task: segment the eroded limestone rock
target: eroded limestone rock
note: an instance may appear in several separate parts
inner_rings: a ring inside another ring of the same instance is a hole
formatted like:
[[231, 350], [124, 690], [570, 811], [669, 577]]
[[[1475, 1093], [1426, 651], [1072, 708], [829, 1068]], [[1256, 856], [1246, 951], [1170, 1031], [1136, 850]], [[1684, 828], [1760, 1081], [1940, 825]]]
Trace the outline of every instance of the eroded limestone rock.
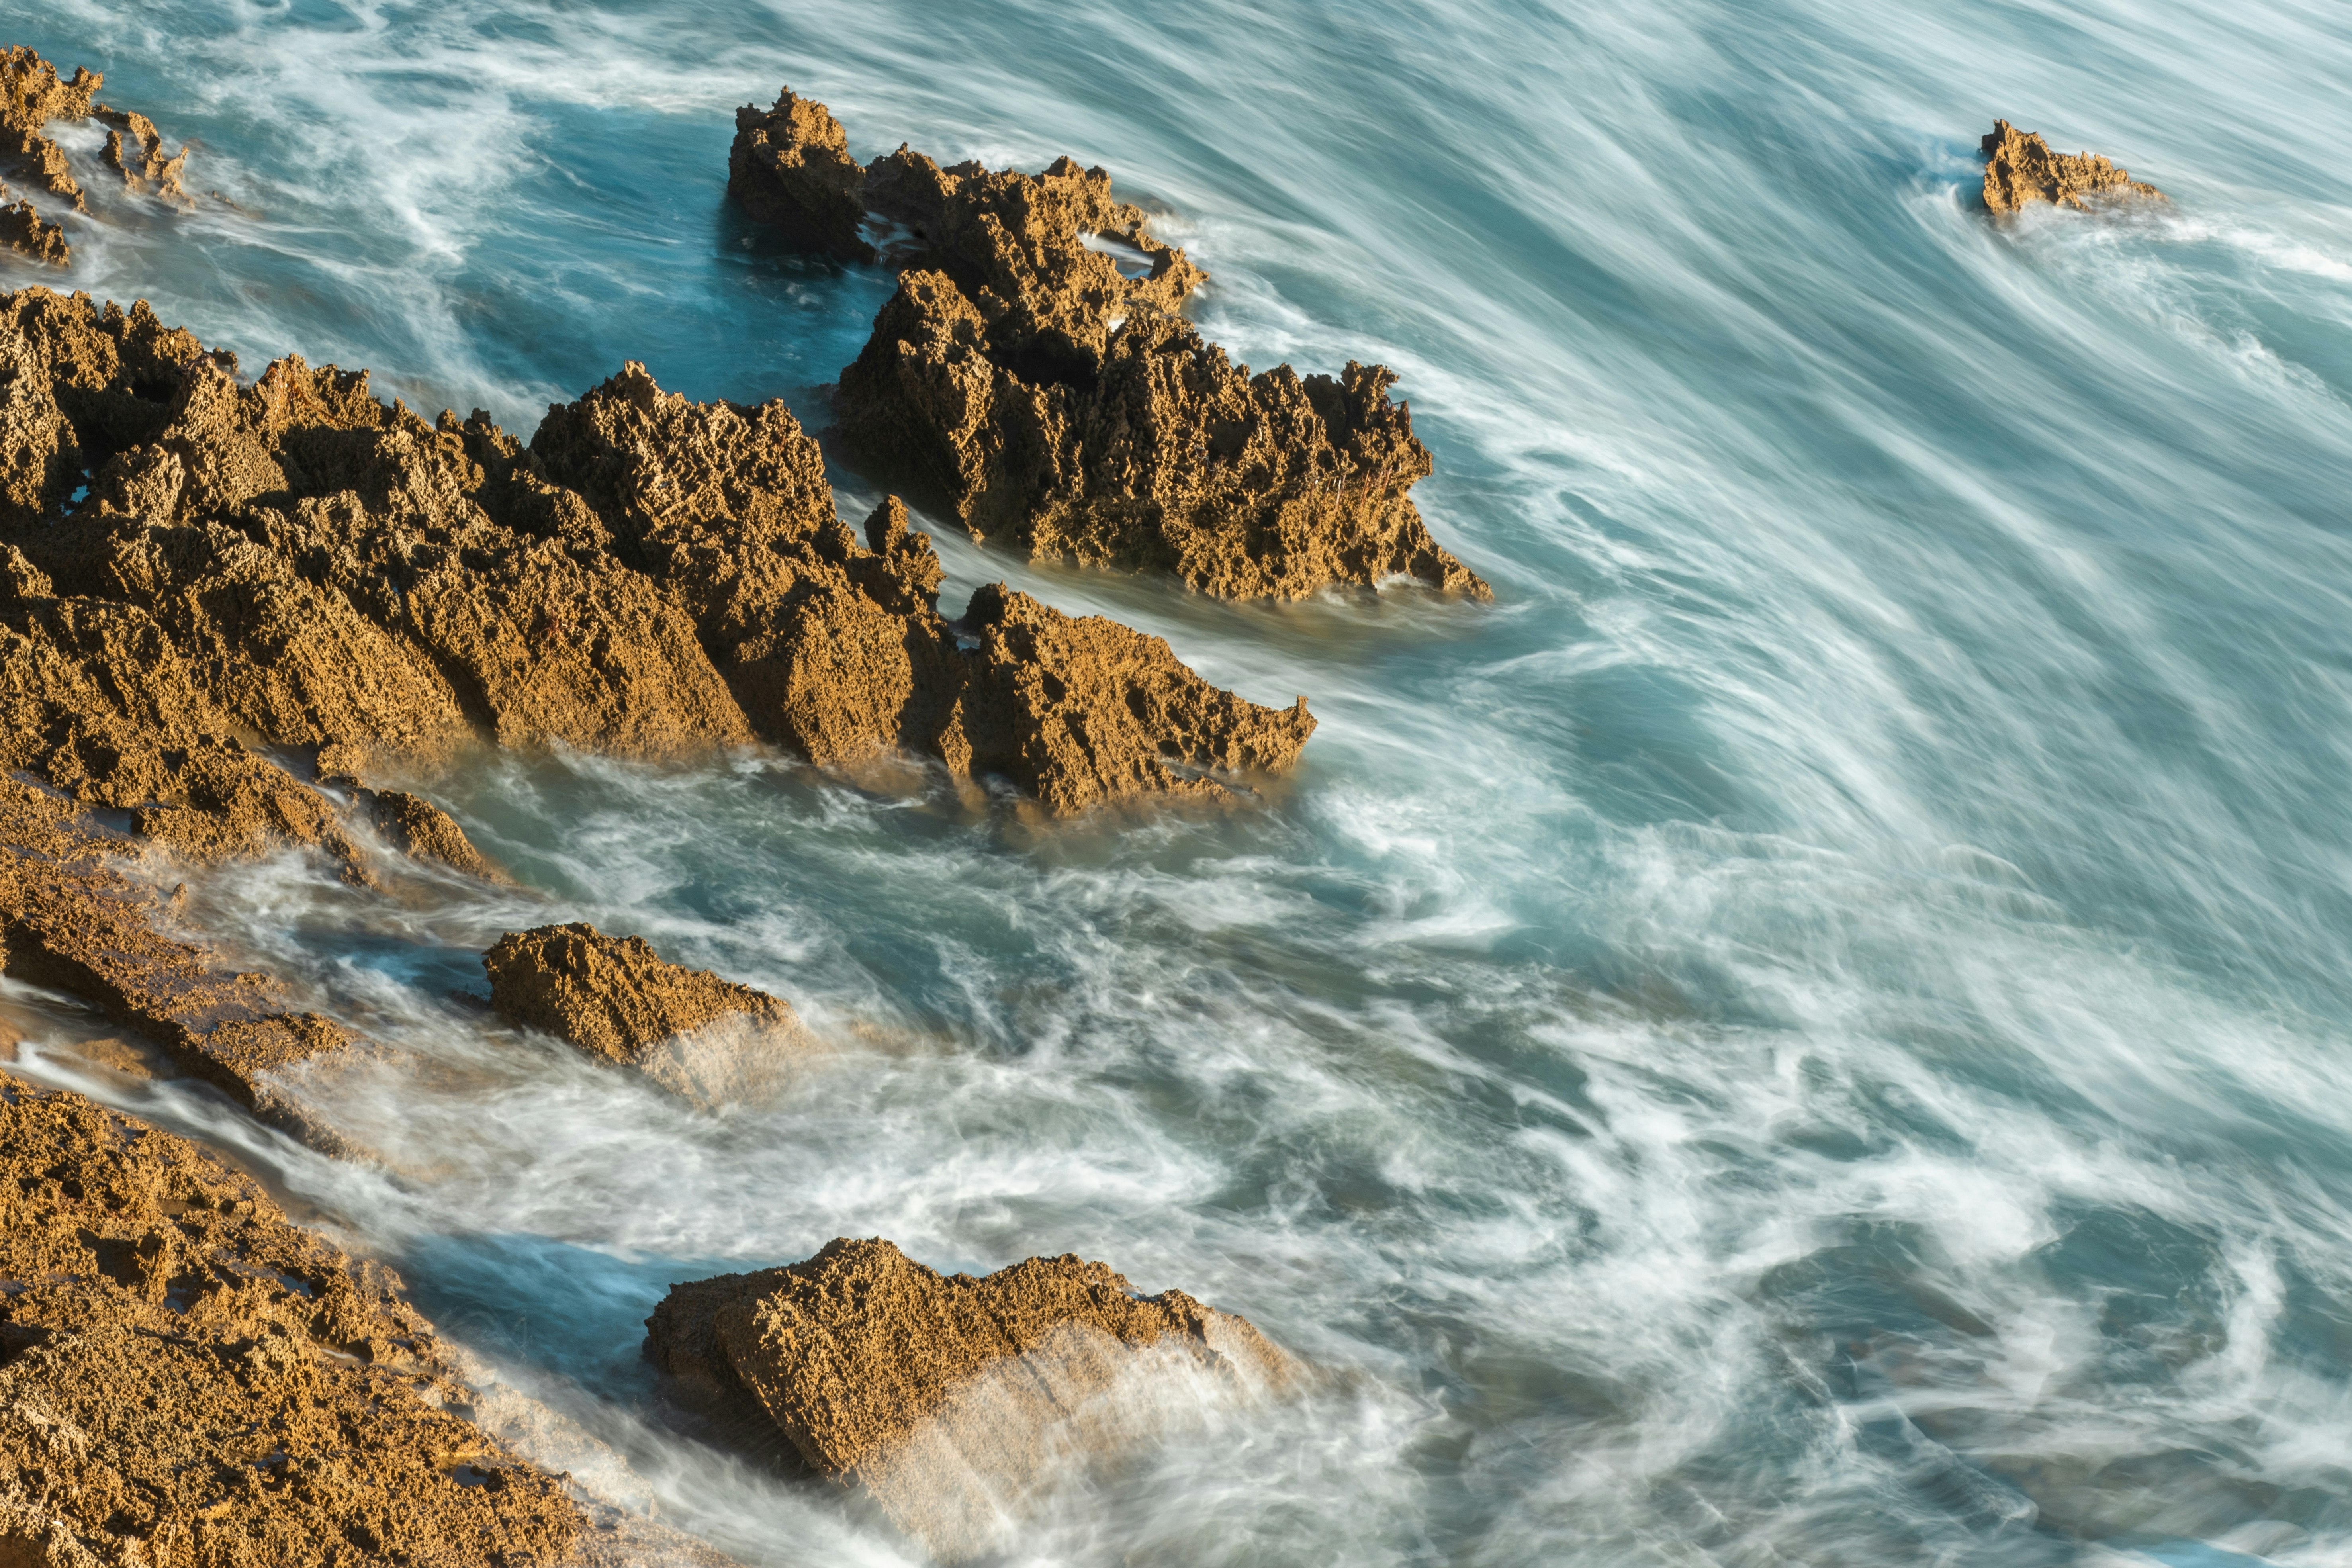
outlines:
[[[0, 246], [38, 261], [64, 267], [70, 261], [70, 249], [60, 226], [44, 220], [29, 201], [19, 201], [0, 205]], [[0, 185], [0, 198], [7, 194], [5, 187]]]
[[483, 956], [494, 1010], [506, 1020], [555, 1036], [593, 1057], [643, 1071], [665, 1087], [707, 1107], [766, 1098], [780, 1087], [792, 1058], [812, 1043], [788, 1003], [712, 973], [667, 963], [641, 937], [608, 937], [584, 922], [508, 933]]
[[2165, 200], [2162, 193], [2150, 184], [2131, 180], [2127, 172], [2101, 155], [2054, 153], [2038, 133], [2020, 132], [2005, 120], [1999, 120], [1992, 132], [1981, 139], [1980, 148], [1986, 165], [1982, 189], [1985, 206], [1995, 214], [2013, 213], [2037, 202], [2080, 209], [2132, 197]]
[[847, 152], [845, 134], [824, 105], [799, 98], [785, 88], [768, 111], [749, 104], [736, 110], [737, 133], [730, 151], [729, 194], [753, 217], [774, 227], [794, 247], [856, 260], [872, 259], [873, 250], [859, 232], [866, 215], [860, 194], [865, 174]]
[[[192, 205], [179, 180], [189, 152], [164, 156], [161, 133], [146, 116], [93, 101], [103, 78], [83, 67], [68, 80], [27, 46], [0, 47], [0, 168], [87, 213], [89, 204], [62, 149], [46, 132], [52, 121], [95, 119], [111, 128], [103, 157], [131, 190], [183, 205]], [[28, 202], [0, 209], [0, 245], [45, 261], [65, 265], [71, 258], [61, 227], [43, 221]]]
[[294, 1227], [258, 1184], [174, 1135], [110, 1112], [79, 1097], [0, 1079], [0, 1562], [41, 1565], [264, 1563], [314, 1568], [351, 1562], [556, 1564], [574, 1548], [583, 1519], [557, 1479], [534, 1470], [444, 1405], [466, 1398], [440, 1359], [432, 1328], [403, 1300], [400, 1279], [380, 1265], [356, 1263], [314, 1234]]
[[[1108, 174], [1062, 159], [1034, 176], [971, 163], [945, 168], [906, 147], [869, 163], [855, 194], [903, 236], [887, 250], [901, 286], [879, 312], [867, 345], [839, 381], [838, 410], [846, 447], [860, 466], [940, 508], [980, 538], [1005, 538], [1036, 557], [1171, 574], [1199, 592], [1295, 600], [1336, 584], [1374, 584], [1396, 576], [1485, 599], [1489, 588], [1434, 542], [1407, 493], [1432, 470], [1386, 368], [1350, 363], [1340, 377], [1297, 375], [1286, 364], [1253, 377], [1175, 313], [1203, 276], [1180, 248], [1161, 243], [1139, 208], [1113, 198]], [[828, 197], [845, 213], [849, 164], [839, 126], [822, 107], [786, 96], [799, 135], [825, 149]], [[740, 114], [736, 159], [773, 131]]]
[[1195, 1379], [1223, 1397], [1245, 1401], [1283, 1387], [1293, 1375], [1289, 1362], [1244, 1321], [1174, 1290], [1143, 1299], [1106, 1265], [1071, 1256], [1027, 1260], [983, 1278], [940, 1276], [885, 1240], [839, 1239], [802, 1264], [676, 1286], [648, 1321], [647, 1354], [695, 1404], [756, 1403], [816, 1474], [865, 1486], [894, 1521], [943, 1558], [962, 1557], [997, 1546], [1003, 1523], [1055, 1469], [1105, 1458], [1150, 1439], [1156, 1427], [1152, 1387], [1160, 1378]]

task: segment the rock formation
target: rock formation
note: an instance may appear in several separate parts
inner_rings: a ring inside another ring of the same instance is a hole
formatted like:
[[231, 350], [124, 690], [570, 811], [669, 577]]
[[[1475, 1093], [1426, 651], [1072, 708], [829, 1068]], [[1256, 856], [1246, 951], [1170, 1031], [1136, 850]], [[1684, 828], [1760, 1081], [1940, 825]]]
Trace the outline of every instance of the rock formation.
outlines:
[[[146, 116], [93, 101], [103, 78], [85, 68], [78, 68], [70, 79], [61, 79], [56, 68], [27, 47], [0, 47], [0, 171], [10, 173], [87, 213], [88, 202], [61, 147], [46, 131], [51, 121], [95, 119], [110, 128], [104, 157], [133, 193], [145, 193], [179, 205], [191, 205], [180, 180], [188, 150], [166, 158], [160, 132]], [[43, 221], [28, 202], [0, 209], [0, 246], [61, 266], [70, 259], [61, 227]]]
[[729, 193], [753, 218], [775, 227], [793, 247], [857, 260], [872, 259], [873, 250], [859, 233], [866, 215], [859, 195], [864, 172], [847, 153], [845, 132], [824, 105], [795, 97], [787, 88], [767, 112], [749, 104], [737, 110], [737, 134], [730, 151]]
[[807, 1036], [788, 1004], [757, 990], [663, 961], [641, 937], [607, 937], [583, 922], [508, 933], [484, 955], [493, 1009], [508, 1021], [560, 1037], [590, 1056], [643, 1071], [657, 1082], [709, 1108], [758, 1097], [776, 1088], [790, 1056], [808, 1047]]
[[2130, 197], [2166, 199], [2154, 186], [2129, 179], [2128, 173], [2101, 155], [2053, 153], [2040, 134], [2020, 132], [2004, 120], [1997, 120], [1994, 131], [1981, 139], [1980, 150], [1986, 164], [1982, 190], [1985, 207], [1996, 214], [2012, 213], [2038, 201], [2084, 210], [2094, 205]]
[[882, 1239], [840, 1239], [801, 1264], [675, 1286], [648, 1321], [647, 1354], [691, 1405], [750, 1404], [763, 1411], [809, 1468], [837, 1481], [862, 1483], [895, 1521], [942, 1557], [965, 1556], [992, 1544], [1002, 1510], [1037, 1484], [1047, 1467], [1084, 1457], [1107, 1457], [1148, 1436], [1133, 1402], [1108, 1398], [1124, 1376], [1157, 1372], [1205, 1376], [1229, 1394], [1245, 1398], [1282, 1385], [1291, 1375], [1286, 1359], [1242, 1319], [1209, 1309], [1179, 1290], [1142, 1299], [1108, 1266], [1070, 1256], [1029, 1259], [982, 1279], [940, 1276]]
[[379, 1265], [357, 1263], [288, 1219], [257, 1184], [174, 1135], [109, 1112], [78, 1096], [0, 1080], [0, 1563], [28, 1568], [267, 1563], [310, 1568], [352, 1562], [551, 1564], [565, 1560], [581, 1533], [582, 1511], [555, 1479], [533, 1470], [442, 1406], [466, 1397], [441, 1363], [431, 1327], [401, 1299], [399, 1279]]
[[[1057, 811], [1143, 791], [1214, 791], [1202, 771], [1287, 766], [1313, 727], [1302, 707], [1278, 713], [1219, 693], [1175, 663], [1160, 640], [996, 595], [1037, 625], [1072, 628], [1051, 650], [1064, 664], [1018, 682], [982, 626], [970, 651], [937, 607], [938, 561], [889, 502], [862, 541], [835, 516], [819, 451], [781, 405], [688, 404], [633, 364], [576, 403], [553, 408], [528, 450], [481, 416], [431, 424], [371, 395], [365, 375], [281, 359], [245, 386], [233, 363], [152, 317], [29, 289], [0, 301], [0, 700], [18, 705], [16, 765], [89, 803], [146, 812], [134, 827], [175, 830], [192, 851], [220, 826], [164, 808], [310, 791], [244, 741], [433, 763], [480, 741], [666, 757], [772, 741], [827, 763], [896, 745], [928, 752], [960, 771], [999, 771]], [[1075, 728], [1073, 702], [1103, 710]]]
[[[0, 248], [11, 249], [34, 260], [61, 266], [68, 264], [71, 251], [60, 226], [44, 221], [29, 201], [19, 201], [0, 205]], [[5, 185], [0, 185], [0, 198], [8, 194]]]
[[[1433, 467], [1385, 367], [1350, 363], [1341, 376], [1299, 376], [1286, 365], [1253, 376], [1175, 313], [1204, 275], [1178, 249], [1154, 238], [1140, 208], [1113, 199], [1108, 174], [1062, 159], [1035, 176], [967, 163], [946, 169], [905, 147], [870, 163], [856, 181], [839, 125], [823, 108], [786, 93], [772, 112], [741, 110], [730, 169], [768, 166], [789, 145], [796, 191], [821, 175], [831, 236], [851, 233], [854, 203], [898, 230], [885, 252], [905, 272], [864, 351], [841, 377], [837, 405], [845, 447], [860, 466], [950, 513], [978, 538], [1005, 538], [1035, 557], [1171, 574], [1198, 591], [1233, 597], [1300, 598], [1335, 584], [1373, 584], [1397, 575], [1484, 599], [1491, 591], [1433, 540], [1407, 493]], [[773, 220], [787, 242], [843, 256], [856, 252], [816, 238], [803, 203]], [[780, 204], [763, 186], [743, 205], [763, 219]]]

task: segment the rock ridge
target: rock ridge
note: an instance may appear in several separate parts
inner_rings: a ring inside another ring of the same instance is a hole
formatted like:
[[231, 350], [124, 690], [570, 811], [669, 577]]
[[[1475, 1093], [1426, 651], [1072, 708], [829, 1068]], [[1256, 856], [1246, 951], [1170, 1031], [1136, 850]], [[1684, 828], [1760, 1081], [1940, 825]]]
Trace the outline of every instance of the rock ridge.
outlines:
[[903, 274], [864, 350], [841, 376], [836, 405], [845, 449], [858, 465], [952, 516], [977, 538], [1003, 538], [1035, 558], [1172, 575], [1194, 590], [1224, 597], [1297, 599], [1339, 584], [1370, 586], [1398, 576], [1485, 600], [1489, 587], [1433, 540], [1407, 493], [1433, 467], [1386, 367], [1350, 363], [1339, 376], [1299, 375], [1286, 364], [1253, 375], [1176, 312], [1206, 276], [1179, 248], [1156, 239], [1142, 209], [1114, 198], [1108, 174], [1063, 158], [1034, 175], [968, 163], [947, 168], [905, 146], [858, 169], [830, 111], [786, 90], [772, 110], [740, 110], [729, 186], [748, 213], [799, 248], [859, 260], [877, 253], [858, 225], [866, 214], [889, 231], [878, 252]]
[[[104, 79], [86, 67], [78, 68], [69, 80], [27, 46], [0, 47], [0, 168], [87, 214], [87, 197], [58, 142], [47, 132], [51, 121], [93, 120], [110, 128], [102, 159], [122, 178], [128, 190], [184, 206], [193, 205], [180, 181], [189, 150], [166, 157], [161, 132], [142, 113], [111, 108], [93, 100]], [[70, 250], [60, 226], [44, 220], [28, 200], [0, 207], [0, 246], [60, 267], [70, 262]], [[0, 201], [9, 193], [0, 184]]]

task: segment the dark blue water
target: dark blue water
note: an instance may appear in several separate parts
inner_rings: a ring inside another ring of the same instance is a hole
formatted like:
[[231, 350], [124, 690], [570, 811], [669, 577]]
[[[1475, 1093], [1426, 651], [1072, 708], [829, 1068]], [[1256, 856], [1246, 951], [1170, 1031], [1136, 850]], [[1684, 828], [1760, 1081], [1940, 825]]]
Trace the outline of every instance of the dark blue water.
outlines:
[[[1114, 577], [1045, 573], [942, 539], [956, 592], [997, 578], [1163, 633], [1202, 672], [1265, 702], [1305, 692], [1323, 722], [1293, 788], [1255, 813], [1143, 816], [1055, 831], [773, 760], [689, 772], [517, 758], [421, 781], [535, 891], [356, 895], [293, 859], [201, 882], [195, 913], [398, 1048], [380, 1063], [297, 1086], [398, 1170], [390, 1179], [256, 1145], [299, 1196], [408, 1270], [553, 1465], [757, 1563], [895, 1561], [902, 1542], [657, 1427], [636, 1324], [667, 1281], [879, 1233], [945, 1268], [1074, 1250], [1239, 1310], [1336, 1377], [1308, 1400], [1171, 1426], [1149, 1458], [1054, 1492], [1013, 1555], [1066, 1563], [2324, 1564], [2352, 1556], [2352, 544], [2351, 12], [2285, 4], [1235, 5], [103, 5], [65, 0], [12, 16], [19, 37], [198, 144], [187, 184], [233, 199], [174, 219], [110, 198], [74, 228], [76, 287], [133, 298], [243, 354], [360, 363], [419, 408], [486, 406], [516, 430], [635, 357], [691, 397], [783, 397], [814, 419], [888, 280], [776, 254], [720, 200], [732, 108], [790, 85], [832, 104], [862, 157], [897, 145], [1034, 168], [1065, 152], [1107, 166], [1214, 276], [1195, 314], [1244, 360], [1395, 364], [1440, 470], [1418, 493], [1435, 533], [1497, 587], [1490, 608], [1416, 596], [1234, 607]], [[509, 1035], [446, 998], [500, 930], [583, 917], [792, 997], [831, 1048], [779, 1104], [710, 1118]], [[2116, 157], [2175, 200], [2122, 218], [2045, 213], [1997, 227], [1974, 210], [1975, 141], [1997, 116]]]

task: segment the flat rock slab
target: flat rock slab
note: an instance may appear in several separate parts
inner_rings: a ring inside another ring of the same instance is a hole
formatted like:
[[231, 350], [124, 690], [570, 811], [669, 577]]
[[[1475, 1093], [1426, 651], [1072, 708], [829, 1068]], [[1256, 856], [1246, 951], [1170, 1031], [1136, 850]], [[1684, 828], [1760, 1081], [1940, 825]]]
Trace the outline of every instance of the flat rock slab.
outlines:
[[813, 1470], [839, 1481], [861, 1483], [898, 1525], [947, 1559], [989, 1550], [1051, 1473], [1145, 1444], [1188, 1405], [1252, 1398], [1282, 1387], [1294, 1375], [1287, 1359], [1242, 1318], [1213, 1310], [1178, 1289], [1141, 1298], [1108, 1266], [1071, 1256], [1031, 1258], [984, 1278], [940, 1275], [883, 1239], [839, 1239], [798, 1265], [676, 1286], [648, 1321], [648, 1354], [704, 1406], [735, 1388], [753, 1399]]

